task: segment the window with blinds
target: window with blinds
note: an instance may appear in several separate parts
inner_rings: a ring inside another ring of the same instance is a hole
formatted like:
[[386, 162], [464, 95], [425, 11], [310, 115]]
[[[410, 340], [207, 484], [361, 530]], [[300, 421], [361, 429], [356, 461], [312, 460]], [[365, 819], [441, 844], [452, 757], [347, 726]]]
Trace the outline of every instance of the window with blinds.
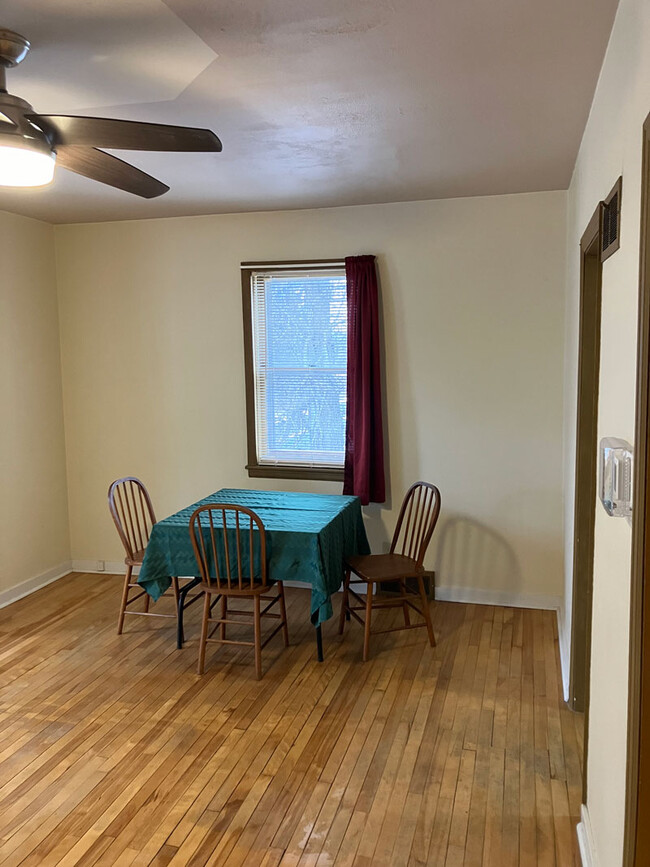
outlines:
[[250, 270], [250, 313], [256, 464], [260, 467], [343, 468], [346, 421], [347, 303], [345, 271], [343, 267], [314, 270], [286, 267], [280, 270]]

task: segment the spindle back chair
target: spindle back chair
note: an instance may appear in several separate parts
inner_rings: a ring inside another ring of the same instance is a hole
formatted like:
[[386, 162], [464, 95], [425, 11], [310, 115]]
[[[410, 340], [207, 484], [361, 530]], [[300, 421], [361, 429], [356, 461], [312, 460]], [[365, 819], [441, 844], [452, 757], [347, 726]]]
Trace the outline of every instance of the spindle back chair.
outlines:
[[[343, 633], [346, 620], [352, 617], [364, 626], [363, 661], [368, 659], [371, 634], [376, 634], [425, 627], [431, 646], [436, 646], [428, 600], [424, 585], [424, 577], [431, 575], [424, 568], [424, 558], [439, 517], [441, 505], [440, 492], [436, 486], [427, 482], [419, 481], [411, 486], [404, 497], [388, 554], [357, 556], [347, 559], [339, 626], [339, 634]], [[401, 607], [405, 624], [385, 629], [371, 631], [372, 610], [379, 609]], [[400, 589], [400, 599], [374, 599], [375, 585], [381, 587], [382, 582], [396, 582]], [[366, 587], [364, 600], [351, 586], [352, 582]], [[410, 618], [410, 609], [421, 615], [422, 620], [412, 624]], [[416, 592], [408, 584], [409, 578], [417, 584]], [[359, 615], [359, 611], [365, 611], [365, 620]], [[350, 596], [355, 601], [356, 605], [350, 604]], [[414, 595], [420, 604], [413, 601]]]
[[251, 591], [258, 587], [267, 589], [266, 533], [263, 523], [257, 514], [245, 507], [215, 504], [201, 507], [195, 511], [190, 520], [190, 529], [194, 551], [204, 582], [216, 592]]
[[[122, 634], [125, 615], [174, 618], [180, 623], [178, 610], [180, 595], [178, 577], [172, 577], [172, 585], [176, 614], [165, 614], [149, 611], [150, 598], [146, 591], [132, 579], [134, 567], [142, 564], [152, 528], [156, 519], [151, 499], [145, 486], [137, 477], [125, 477], [113, 481], [109, 487], [108, 494], [109, 509], [126, 553], [125, 561], [126, 571], [118, 622], [118, 634]], [[143, 610], [131, 610], [129, 606], [144, 597]], [[179, 633], [178, 640], [180, 646], [183, 636]], [[137, 590], [136, 595], [131, 595], [132, 590]]]
[[[258, 514], [247, 508], [231, 504], [216, 503], [198, 507], [190, 518], [190, 537], [202, 580], [201, 588], [205, 594], [204, 610], [199, 651], [198, 673], [203, 675], [207, 642], [254, 647], [256, 674], [258, 679], [262, 676], [261, 650], [279, 631], [283, 631], [285, 647], [289, 642], [283, 582], [269, 583], [267, 538], [264, 525]], [[227, 638], [227, 625], [242, 625], [246, 620], [232, 620], [232, 615], [253, 619], [254, 641], [231, 640]], [[261, 621], [263, 617], [279, 619], [280, 623], [261, 641]], [[229, 597], [252, 599], [252, 610], [228, 608]], [[213, 606], [221, 599], [221, 617], [211, 617]], [[269, 611], [277, 602], [280, 607], [280, 614]], [[268, 603], [262, 610], [261, 605], [262, 599]], [[220, 638], [213, 637], [218, 629]]]
[[418, 566], [422, 566], [426, 552], [439, 517], [441, 503], [439, 489], [434, 485], [420, 480], [411, 486], [404, 497], [393, 536], [389, 553], [393, 554], [397, 553], [414, 560]]
[[146, 548], [151, 532], [152, 527], [156, 523], [156, 519], [151, 499], [145, 486], [140, 480], [134, 477], [125, 477], [116, 480], [110, 485], [108, 494], [109, 508], [128, 559], [138, 561]]

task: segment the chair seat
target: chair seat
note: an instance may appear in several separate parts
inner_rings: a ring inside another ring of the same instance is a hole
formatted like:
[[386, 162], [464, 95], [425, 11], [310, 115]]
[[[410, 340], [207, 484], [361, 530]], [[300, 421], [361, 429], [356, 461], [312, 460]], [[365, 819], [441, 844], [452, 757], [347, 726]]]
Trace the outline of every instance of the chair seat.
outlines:
[[265, 586], [260, 583], [256, 583], [252, 586], [249, 584], [245, 589], [239, 590], [238, 588], [228, 589], [222, 587], [220, 590], [215, 584], [211, 586], [202, 582], [197, 588], [208, 594], [215, 595], [220, 595], [232, 597], [249, 597], [262, 594], [273, 589], [275, 583], [267, 583]]
[[415, 560], [404, 555], [392, 554], [379, 554], [375, 555], [363, 555], [351, 557], [346, 561], [348, 568], [363, 580], [369, 582], [392, 581], [403, 578], [423, 576], [427, 573], [424, 567], [417, 564]]
[[145, 549], [140, 549], [142, 550], [135, 551], [132, 557], [130, 559], [129, 557], [125, 558], [125, 565], [141, 565], [143, 562], [145, 553]]

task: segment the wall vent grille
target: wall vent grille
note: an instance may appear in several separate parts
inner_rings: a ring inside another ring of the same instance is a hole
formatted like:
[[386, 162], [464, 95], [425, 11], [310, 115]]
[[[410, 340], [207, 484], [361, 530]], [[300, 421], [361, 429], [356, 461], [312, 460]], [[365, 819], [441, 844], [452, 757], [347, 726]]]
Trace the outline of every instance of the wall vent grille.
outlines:
[[620, 246], [620, 221], [622, 186], [622, 178], [619, 178], [614, 187], [606, 199], [602, 202], [601, 211], [601, 261], [605, 261], [608, 257], [618, 250]]

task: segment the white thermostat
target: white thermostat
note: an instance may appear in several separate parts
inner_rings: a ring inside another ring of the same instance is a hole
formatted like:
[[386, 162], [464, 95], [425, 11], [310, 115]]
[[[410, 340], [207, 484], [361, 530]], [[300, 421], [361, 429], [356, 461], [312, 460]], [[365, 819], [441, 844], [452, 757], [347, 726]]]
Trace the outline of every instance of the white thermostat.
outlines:
[[600, 499], [608, 515], [619, 517], [628, 517], [632, 516], [633, 474], [633, 446], [622, 438], [608, 437], [600, 440]]

